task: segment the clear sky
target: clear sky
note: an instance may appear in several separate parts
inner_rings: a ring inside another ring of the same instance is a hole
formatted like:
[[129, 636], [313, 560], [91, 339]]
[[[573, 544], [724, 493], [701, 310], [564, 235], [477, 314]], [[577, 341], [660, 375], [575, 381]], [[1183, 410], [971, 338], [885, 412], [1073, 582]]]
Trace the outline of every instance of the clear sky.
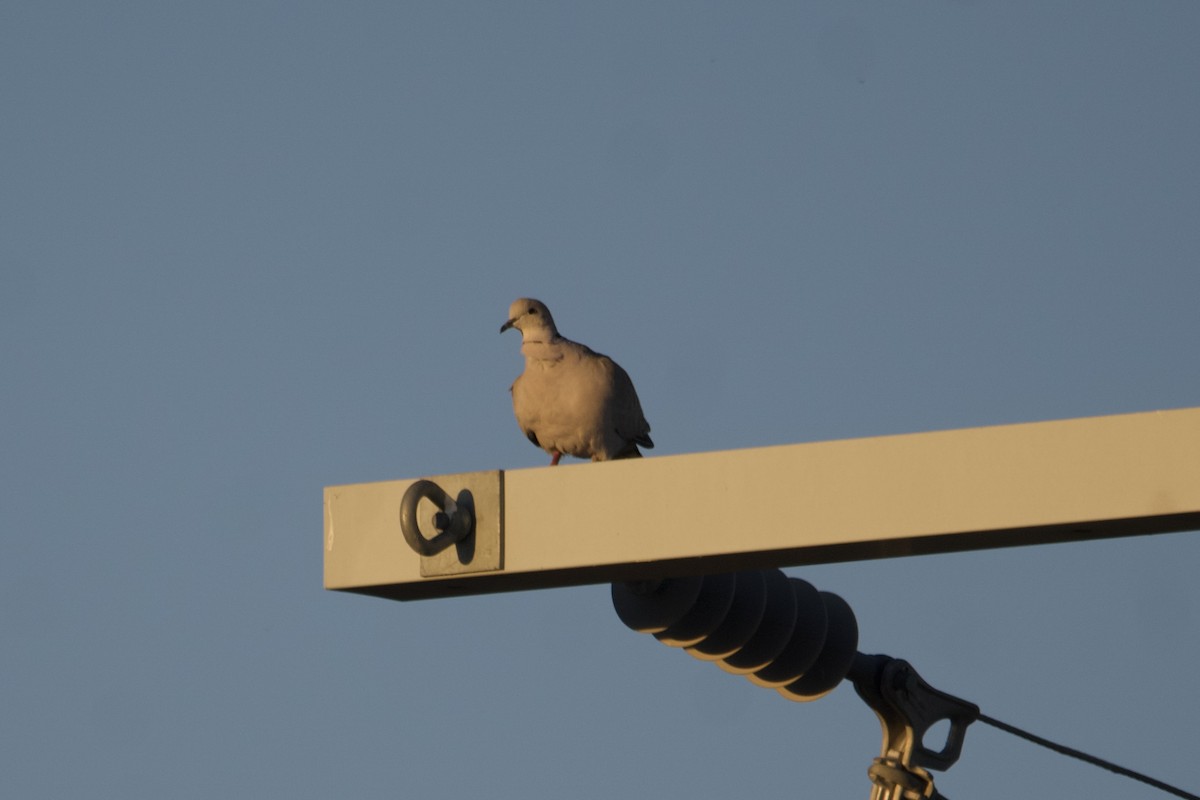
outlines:
[[[506, 390], [521, 367], [516, 334], [497, 335], [514, 297], [544, 299], [566, 334], [618, 359], [636, 382], [660, 455], [1200, 405], [1200, 5], [1194, 2], [424, 3], [6, 1], [0, 8], [0, 502], [5, 527], [0, 590], [0, 795], [17, 798], [354, 798], [867, 797], [879, 724], [847, 684], [817, 703], [798, 705], [623, 628], [603, 586], [402, 604], [322, 590], [322, 486], [462, 471], [542, 466], [548, 460], [517, 431]], [[976, 702], [991, 715], [1195, 790], [1200, 535], [1186, 534], [791, 570], [851, 602], [865, 650], [907, 658], [936, 687]], [[977, 725], [939, 788], [951, 798], [1163, 797], [1154, 791]]]

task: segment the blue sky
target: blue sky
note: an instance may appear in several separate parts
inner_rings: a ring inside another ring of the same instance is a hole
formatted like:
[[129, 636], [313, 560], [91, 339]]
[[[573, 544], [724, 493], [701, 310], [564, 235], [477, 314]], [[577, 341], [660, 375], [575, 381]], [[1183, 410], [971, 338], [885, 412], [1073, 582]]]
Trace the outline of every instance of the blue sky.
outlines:
[[[515, 334], [496, 335], [514, 297], [535, 295], [552, 307], [562, 332], [616, 358], [634, 376], [660, 455], [1200, 405], [1200, 224], [1200, 6], [1190, 2], [630, 3], [97, 3], [9, 1], [0, 8], [0, 414], [0, 502], [7, 528], [0, 568], [0, 789], [8, 797], [455, 797], [498, 792], [530, 798], [796, 794], [864, 798], [880, 729], [849, 686], [801, 706], [623, 629], [602, 586], [404, 604], [325, 592], [321, 585], [322, 486], [546, 463], [513, 422], [507, 388], [521, 367]], [[1186, 534], [790, 570], [849, 601], [859, 618], [862, 650], [907, 658], [936, 687], [979, 703], [986, 713], [1194, 790], [1199, 536]], [[1153, 797], [1158, 793], [975, 726], [958, 765], [937, 780], [949, 797]]]

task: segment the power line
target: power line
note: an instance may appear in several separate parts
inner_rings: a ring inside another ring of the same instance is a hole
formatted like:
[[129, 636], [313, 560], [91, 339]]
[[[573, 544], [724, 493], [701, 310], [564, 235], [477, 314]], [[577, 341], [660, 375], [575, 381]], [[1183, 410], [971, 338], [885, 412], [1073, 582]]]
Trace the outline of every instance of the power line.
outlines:
[[1092, 755], [1051, 741], [980, 713], [977, 720], [1063, 755], [1071, 757], [1133, 779], [1186, 800], [1200, 800], [1200, 796], [1185, 791], [1166, 783]]
[[[1054, 742], [982, 714], [974, 703], [940, 692], [925, 682], [907, 661], [884, 655], [869, 655], [856, 651], [858, 630], [854, 615], [844, 600], [774, 568], [760, 570], [612, 584], [613, 605], [622, 622], [633, 630], [651, 634], [667, 645], [683, 648], [698, 659], [721, 661], [727, 671], [745, 675], [758, 685], [771, 686], [790, 700], [812, 701], [829, 692], [843, 679], [852, 682], [858, 695], [873, 709], [883, 725], [883, 754], [872, 766], [872, 781], [889, 792], [909, 779], [924, 785], [932, 785], [926, 769], [946, 770], [958, 760], [967, 726], [977, 720], [1056, 752], [1133, 779], [1184, 800], [1200, 800], [1199, 796], [1100, 758]], [[921, 740], [933, 724], [951, 722], [945, 746], [938, 752], [925, 746]], [[818, 635], [813, 635], [814, 620], [819, 620]]]

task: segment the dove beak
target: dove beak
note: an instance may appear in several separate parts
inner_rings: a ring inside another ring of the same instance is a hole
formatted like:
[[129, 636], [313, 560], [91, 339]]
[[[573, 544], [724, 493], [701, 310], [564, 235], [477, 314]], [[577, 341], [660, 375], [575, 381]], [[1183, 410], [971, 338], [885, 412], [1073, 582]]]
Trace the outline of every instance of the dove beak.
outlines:
[[499, 332], [502, 333], [511, 328], [515, 327], [516, 317], [505, 322], [501, 327]]

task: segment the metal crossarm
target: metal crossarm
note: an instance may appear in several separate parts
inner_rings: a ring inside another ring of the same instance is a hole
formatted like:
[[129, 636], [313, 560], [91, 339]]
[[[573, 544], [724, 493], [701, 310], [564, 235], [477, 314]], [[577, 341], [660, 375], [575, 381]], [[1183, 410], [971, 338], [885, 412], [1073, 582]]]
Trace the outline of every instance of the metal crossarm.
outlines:
[[[527, 469], [433, 476], [405, 501], [418, 479], [327, 487], [325, 491], [325, 587], [401, 600], [666, 577], [1200, 529], [1200, 407], [1176, 410]], [[405, 506], [408, 530], [401, 528], [401, 506]]]

